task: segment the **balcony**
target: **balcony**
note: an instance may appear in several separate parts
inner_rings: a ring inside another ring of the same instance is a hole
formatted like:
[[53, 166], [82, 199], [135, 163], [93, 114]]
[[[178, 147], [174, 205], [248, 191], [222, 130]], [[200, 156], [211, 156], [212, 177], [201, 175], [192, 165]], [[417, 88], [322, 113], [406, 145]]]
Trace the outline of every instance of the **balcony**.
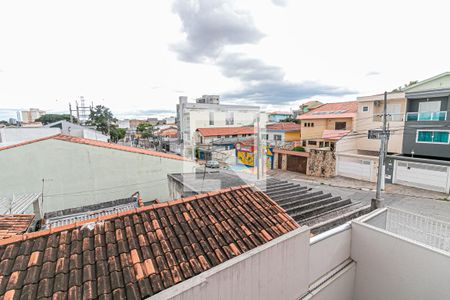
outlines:
[[[404, 114], [398, 113], [388, 113], [386, 116], [386, 120], [389, 122], [403, 122], [404, 120]], [[382, 122], [383, 120], [383, 114], [379, 113], [381, 114], [374, 114], [373, 117], [373, 121], [376, 122]]]
[[447, 111], [439, 111], [437, 112], [408, 112], [406, 115], [406, 121], [443, 121], [447, 120]]

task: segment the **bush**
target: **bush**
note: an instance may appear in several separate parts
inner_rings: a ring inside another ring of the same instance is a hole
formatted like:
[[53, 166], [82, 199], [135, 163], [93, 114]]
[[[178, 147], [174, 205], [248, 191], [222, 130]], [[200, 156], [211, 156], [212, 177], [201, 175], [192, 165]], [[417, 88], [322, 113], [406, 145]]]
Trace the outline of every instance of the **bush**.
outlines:
[[297, 146], [295, 147], [291, 150], [301, 152], [305, 152], [305, 151], [304, 147], [300, 146]]

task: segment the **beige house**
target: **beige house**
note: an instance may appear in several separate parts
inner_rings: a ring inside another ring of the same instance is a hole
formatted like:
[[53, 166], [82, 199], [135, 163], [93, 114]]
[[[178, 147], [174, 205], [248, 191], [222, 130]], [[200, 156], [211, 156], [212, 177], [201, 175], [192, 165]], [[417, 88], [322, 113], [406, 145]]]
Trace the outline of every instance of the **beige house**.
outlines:
[[[336, 147], [337, 158], [336, 171], [337, 175], [363, 180], [375, 182], [378, 165], [378, 155], [380, 147], [380, 139], [369, 139], [368, 134], [369, 130], [382, 129], [382, 121], [384, 94], [378, 94], [376, 95], [357, 97], [358, 107], [354, 128], [354, 134], [346, 136], [337, 142]], [[390, 133], [390, 138], [388, 144], [388, 153], [393, 154], [402, 153], [403, 136], [406, 106], [406, 100], [404, 92], [393, 92], [387, 94], [387, 122]]]

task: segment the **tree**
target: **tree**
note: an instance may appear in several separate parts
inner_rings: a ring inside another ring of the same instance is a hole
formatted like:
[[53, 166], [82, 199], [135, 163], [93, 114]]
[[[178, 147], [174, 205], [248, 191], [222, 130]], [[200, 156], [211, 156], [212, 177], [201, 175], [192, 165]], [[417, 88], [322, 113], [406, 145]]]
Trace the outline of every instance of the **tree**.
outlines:
[[95, 126], [96, 130], [100, 131], [104, 134], [108, 134], [115, 125], [114, 125], [117, 120], [113, 115], [109, 108], [106, 107], [102, 105], [98, 105], [93, 108], [92, 108], [90, 112], [89, 119], [86, 124], [88, 125]]
[[120, 140], [124, 138], [126, 133], [126, 129], [122, 128], [118, 128], [114, 126], [110, 129], [110, 133], [111, 141], [115, 142], [116, 143]]
[[[46, 114], [35, 120], [37, 122], [41, 122], [45, 125], [63, 120], [68, 121], [70, 121], [70, 115], [68, 114]], [[72, 117], [74, 122], [76, 123], [77, 121], [75, 117]]]
[[153, 136], [153, 126], [149, 123], [142, 123], [138, 125], [136, 129], [141, 135], [141, 137], [145, 138], [149, 138], [149, 137]]

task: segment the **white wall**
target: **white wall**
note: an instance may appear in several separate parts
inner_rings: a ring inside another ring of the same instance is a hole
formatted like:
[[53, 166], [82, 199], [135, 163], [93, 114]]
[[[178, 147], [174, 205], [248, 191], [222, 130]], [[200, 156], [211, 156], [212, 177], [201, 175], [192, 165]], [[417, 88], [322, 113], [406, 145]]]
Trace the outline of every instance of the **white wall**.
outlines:
[[450, 254], [434, 250], [380, 230], [367, 224], [363, 224], [359, 222], [352, 222], [352, 238], [351, 257], [357, 262], [354, 296], [354, 300], [389, 299], [404, 300], [417, 299], [450, 299]]
[[108, 136], [101, 133], [101, 132], [95, 130], [84, 128], [86, 129], [83, 129], [82, 137], [84, 138], [101, 141], [107, 142], [108, 140]]
[[28, 193], [42, 190], [42, 179], [45, 178], [44, 191], [44, 212], [86, 205], [128, 197], [136, 191], [140, 191], [145, 202], [157, 198], [164, 201], [169, 199], [169, 193], [167, 179], [167, 173], [191, 172], [195, 163], [184, 161], [164, 158], [105, 148], [51, 139], [1, 151], [0, 152], [0, 188], [3, 194], [14, 193]]
[[46, 128], [42, 127], [40, 128], [0, 128], [0, 147], [11, 145], [23, 142], [41, 138], [54, 135], [61, 133], [61, 130], [58, 128]]
[[263, 245], [249, 251], [196, 276], [161, 292], [150, 298], [155, 300], [162, 299], [174, 299], [183, 300], [187, 299], [198, 300], [210, 300], [247, 299], [270, 300], [274, 299], [293, 300], [297, 299], [308, 290], [309, 229], [303, 227], [288, 233]]

